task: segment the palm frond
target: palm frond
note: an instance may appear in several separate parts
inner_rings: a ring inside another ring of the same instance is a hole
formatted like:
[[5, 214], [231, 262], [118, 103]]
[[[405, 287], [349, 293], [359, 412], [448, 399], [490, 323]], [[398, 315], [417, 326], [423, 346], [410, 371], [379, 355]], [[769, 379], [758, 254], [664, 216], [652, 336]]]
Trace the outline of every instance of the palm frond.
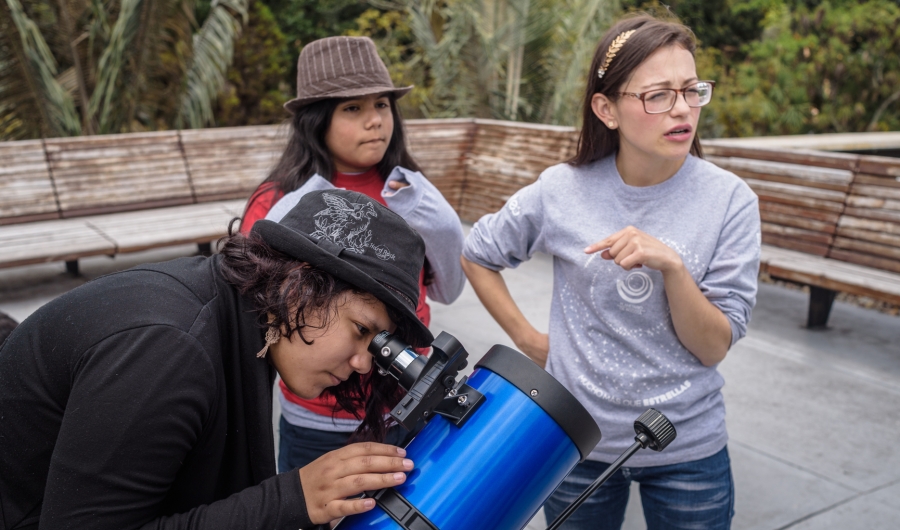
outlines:
[[88, 112], [91, 119], [96, 117], [100, 133], [118, 132], [118, 126], [123, 118], [119, 113], [115, 112], [116, 104], [120, 97], [126, 63], [135, 51], [131, 44], [133, 37], [138, 33], [143, 12], [142, 3], [153, 0], [122, 0], [117, 19], [110, 30], [108, 41], [97, 65], [96, 82], [92, 95]]
[[190, 0], [162, 0], [153, 23], [157, 25], [151, 36], [146, 37], [148, 52], [139, 78], [140, 86], [140, 95], [134, 99], [132, 126], [152, 129], [172, 127], [180, 111], [180, 100], [191, 61], [194, 30], [198, 29], [194, 15], [194, 2]]
[[[34, 136], [36, 131], [45, 136], [68, 136], [81, 134], [80, 122], [72, 98], [57, 80], [58, 70], [57, 63], [37, 25], [27, 16], [18, 0], [5, 0], [3, 11], [10, 16], [2, 29], [3, 39], [0, 54], [0, 106], [0, 133], [12, 136]], [[34, 123], [36, 116], [21, 112], [29, 107], [37, 110], [41, 121], [40, 125]]]
[[585, 77], [596, 46], [603, 33], [609, 26], [620, 8], [618, 0], [570, 0], [569, 9], [560, 11], [555, 38], [556, 42], [546, 60], [550, 70], [550, 76], [557, 80], [542, 112], [541, 121], [547, 123], [570, 125], [577, 125], [581, 102], [581, 92], [586, 82]]
[[[423, 114], [429, 117], [469, 116], [571, 124], [576, 123], [585, 74], [596, 43], [618, 9], [618, 0], [401, 0], [409, 16], [409, 24], [422, 55], [413, 59], [423, 62], [432, 81]], [[387, 0], [375, 0], [384, 5]]]
[[193, 56], [187, 75], [185, 91], [181, 99], [179, 115], [176, 120], [176, 127], [199, 128], [211, 123], [214, 119], [212, 107], [225, 83], [225, 74], [232, 61], [235, 40], [240, 36], [242, 23], [246, 22], [248, 14], [248, 0], [213, 0], [209, 14], [203, 25], [193, 39]]
[[32, 89], [30, 76], [23, 72], [24, 55], [17, 32], [8, 13], [8, 7], [4, 2], [0, 2], [0, 73], [0, 141], [41, 137], [45, 130], [45, 124], [49, 121], [37, 106], [34, 95], [36, 91]]

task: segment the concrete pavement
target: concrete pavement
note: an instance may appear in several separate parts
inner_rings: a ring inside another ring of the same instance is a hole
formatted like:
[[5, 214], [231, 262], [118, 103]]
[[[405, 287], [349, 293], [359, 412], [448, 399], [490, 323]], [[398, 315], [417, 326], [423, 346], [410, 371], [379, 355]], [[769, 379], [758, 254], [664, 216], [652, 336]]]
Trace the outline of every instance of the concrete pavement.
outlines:
[[[900, 410], [900, 318], [836, 302], [828, 331], [805, 330], [806, 294], [763, 283], [748, 335], [734, 347], [720, 367], [726, 381], [725, 394], [731, 454], [737, 491], [734, 529], [759, 530], [892, 529], [900, 527]], [[81, 260], [82, 278], [67, 277], [61, 263], [0, 270], [0, 310], [21, 321], [42, 304], [95, 276], [147, 261], [158, 261], [193, 253], [196, 247], [185, 246], [110, 258], [100, 257]], [[470, 286], [453, 306], [432, 305], [432, 329], [456, 335], [474, 358], [470, 366], [495, 343], [513, 345], [480, 304]], [[551, 259], [540, 254], [517, 269], [503, 272], [514, 297], [534, 324], [546, 331], [552, 286]], [[630, 530], [645, 528], [637, 494], [634, 489], [623, 528]], [[541, 530], [547, 526], [540, 512], [527, 530]]]
[[[827, 331], [805, 330], [807, 294], [762, 283], [747, 337], [735, 345], [719, 368], [726, 380], [724, 391], [730, 440], [729, 446], [736, 486], [734, 529], [755, 530], [897, 529], [900, 525], [900, 450], [894, 442], [900, 438], [900, 319], [836, 301]], [[451, 306], [432, 305], [434, 331], [445, 330], [458, 337], [472, 354], [486, 351], [493, 343], [513, 344], [482, 307], [468, 284], [462, 298]], [[520, 307], [537, 327], [547, 330], [552, 282], [552, 260], [540, 254], [517, 269], [503, 272], [510, 290]], [[634, 486], [623, 529], [634, 530], [645, 528], [636, 486]], [[528, 526], [528, 530], [543, 530], [546, 525], [541, 514]]]

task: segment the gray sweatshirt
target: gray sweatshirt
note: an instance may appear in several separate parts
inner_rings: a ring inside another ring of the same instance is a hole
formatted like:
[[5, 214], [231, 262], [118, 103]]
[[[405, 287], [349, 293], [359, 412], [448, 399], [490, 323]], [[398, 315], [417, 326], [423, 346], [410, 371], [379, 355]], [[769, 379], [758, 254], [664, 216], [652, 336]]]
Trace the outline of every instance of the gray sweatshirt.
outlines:
[[466, 240], [463, 255], [469, 260], [493, 270], [515, 267], [538, 251], [554, 257], [554, 282], [549, 331], [550, 350], [546, 368], [590, 411], [600, 427], [604, 437], [588, 458], [610, 463], [634, 442], [633, 420], [649, 407], [657, 408], [675, 424], [678, 438], [663, 452], [640, 451], [627, 462], [631, 466], [657, 466], [696, 460], [716, 453], [727, 444], [724, 403], [720, 390], [725, 382], [715, 367], [706, 367], [680, 343], [674, 330], [661, 273], [646, 267], [626, 271], [611, 261], [584, 253], [584, 248], [632, 224], [677, 251], [706, 298], [724, 313], [732, 326], [732, 344], [745, 335], [756, 294], [760, 246], [760, 226], [757, 197], [740, 178], [699, 158], [688, 156], [680, 170], [664, 183], [648, 187], [631, 187], [622, 182], [612, 155], [580, 169], [563, 163], [547, 169], [536, 182], [518, 191], [501, 210], [478, 221]]

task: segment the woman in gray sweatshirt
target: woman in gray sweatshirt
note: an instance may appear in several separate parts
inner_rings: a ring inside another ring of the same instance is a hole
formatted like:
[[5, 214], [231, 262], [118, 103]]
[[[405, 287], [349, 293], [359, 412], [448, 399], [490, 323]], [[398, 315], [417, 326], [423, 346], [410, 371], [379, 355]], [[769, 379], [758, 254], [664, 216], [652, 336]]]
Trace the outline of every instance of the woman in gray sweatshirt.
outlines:
[[[720, 390], [724, 382], [716, 367], [736, 341], [744, 336], [755, 301], [760, 244], [760, 223], [756, 196], [740, 178], [703, 160], [696, 131], [701, 107], [710, 101], [715, 83], [697, 78], [694, 35], [683, 25], [642, 15], [621, 20], [601, 39], [593, 60], [584, 101], [583, 126], [575, 158], [546, 170], [537, 181], [516, 193], [499, 212], [482, 217], [468, 236], [463, 253], [463, 267], [478, 296], [519, 348], [558, 379], [590, 410], [604, 434], [603, 440], [566, 480], [544, 507], [552, 520], [633, 442], [632, 421], [650, 406], [661, 411], [675, 424], [679, 436], [663, 453], [640, 452], [566, 522], [565, 529], [618, 529], [622, 525], [631, 480], [639, 481], [647, 528], [728, 529], [733, 513], [733, 483], [726, 445], [725, 408]], [[537, 251], [554, 257], [554, 283], [549, 334], [539, 333], [525, 318], [509, 294], [499, 271], [528, 259]]]

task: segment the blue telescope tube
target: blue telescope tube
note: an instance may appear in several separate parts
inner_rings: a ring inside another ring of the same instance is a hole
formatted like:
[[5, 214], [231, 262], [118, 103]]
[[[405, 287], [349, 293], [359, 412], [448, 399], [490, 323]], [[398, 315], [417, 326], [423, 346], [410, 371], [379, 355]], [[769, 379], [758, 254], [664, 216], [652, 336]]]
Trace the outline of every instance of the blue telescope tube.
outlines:
[[[405, 483], [394, 489], [440, 530], [521, 530], [579, 461], [599, 442], [600, 432], [590, 415], [559, 383], [523, 355], [508, 348], [496, 345], [484, 358], [493, 357], [488, 368], [480, 363], [468, 381], [469, 385], [484, 395], [484, 402], [461, 428], [441, 416], [433, 418], [407, 448], [407, 456], [417, 464]], [[336, 530], [397, 530], [403, 528], [378, 506], [371, 511], [345, 518]], [[548, 407], [566, 425], [567, 431], [540, 405], [542, 393], [559, 398]], [[506, 379], [513, 379], [522, 389]], [[495, 372], [506, 372], [506, 378]]]

